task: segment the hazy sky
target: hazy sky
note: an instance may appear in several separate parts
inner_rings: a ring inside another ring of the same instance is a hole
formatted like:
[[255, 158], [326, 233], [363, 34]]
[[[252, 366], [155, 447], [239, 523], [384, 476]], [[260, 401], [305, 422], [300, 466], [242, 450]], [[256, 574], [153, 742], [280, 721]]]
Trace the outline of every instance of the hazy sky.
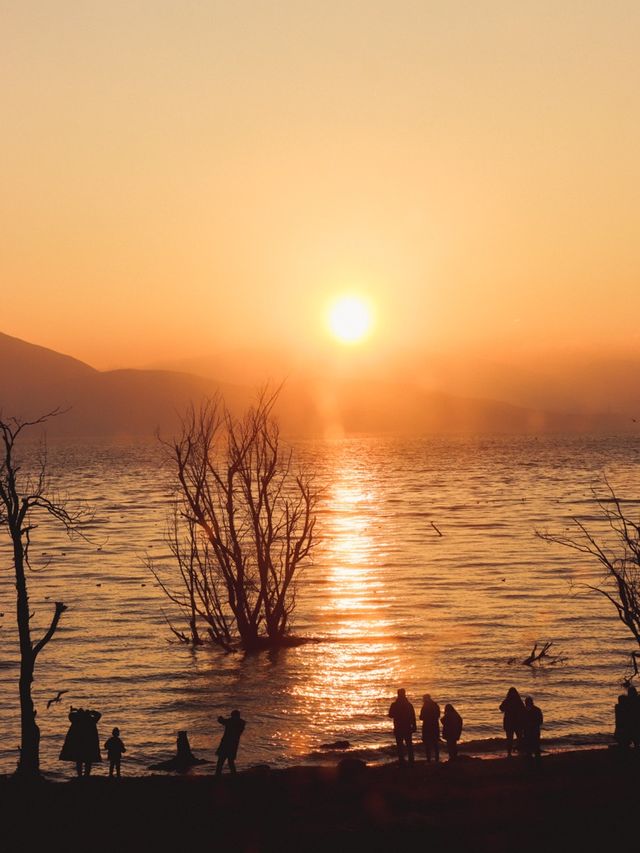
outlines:
[[360, 291], [376, 305], [377, 330], [368, 346], [452, 349], [474, 345], [501, 352], [512, 346], [570, 344], [640, 348], [640, 4], [636, 1], [544, 0], [441, 2], [399, 0], [155, 1], [39, 2], [0, 2], [0, 113], [0, 330], [70, 353], [99, 366], [148, 363], [247, 343], [310, 350], [326, 341], [323, 323], [328, 300], [344, 291]]

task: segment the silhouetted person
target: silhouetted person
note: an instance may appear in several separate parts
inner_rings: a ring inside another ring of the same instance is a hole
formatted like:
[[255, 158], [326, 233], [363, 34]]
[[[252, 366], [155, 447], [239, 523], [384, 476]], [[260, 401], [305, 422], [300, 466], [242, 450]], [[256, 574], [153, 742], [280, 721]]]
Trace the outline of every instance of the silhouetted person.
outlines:
[[640, 747], [640, 697], [637, 690], [634, 685], [629, 685], [627, 689], [627, 693], [629, 720], [630, 739], [636, 749]]
[[119, 737], [120, 733], [119, 728], [115, 727], [112, 731], [112, 736], [105, 742], [104, 747], [107, 751], [109, 762], [109, 777], [112, 777], [115, 769], [118, 778], [120, 778], [121, 772], [121, 759], [122, 755], [126, 750], [124, 743]]
[[233, 710], [229, 718], [219, 717], [218, 722], [223, 725], [225, 730], [216, 753], [218, 757], [216, 772], [216, 776], [221, 774], [225, 759], [228, 763], [232, 774], [236, 773], [235, 761], [240, 739], [246, 724], [241, 718], [239, 710]]
[[632, 738], [632, 707], [627, 694], [621, 694], [615, 707], [615, 727], [614, 736], [620, 747], [624, 749], [628, 749]]
[[503, 726], [506, 734], [507, 742], [507, 753], [509, 757], [512, 754], [514, 735], [519, 743], [522, 735], [522, 725], [524, 705], [516, 687], [510, 687], [506, 696], [499, 708], [503, 715]]
[[70, 724], [60, 755], [60, 760], [75, 762], [78, 776], [84, 775], [89, 777], [93, 763], [102, 761], [100, 751], [97, 723], [102, 716], [99, 712], [91, 710], [77, 709], [71, 706], [69, 716]]
[[535, 756], [538, 760], [541, 754], [540, 747], [540, 735], [543, 722], [543, 714], [540, 708], [535, 705], [531, 696], [525, 699], [522, 721], [522, 727], [523, 741], [525, 752], [528, 757]]
[[415, 710], [413, 706], [406, 696], [406, 691], [401, 687], [397, 692], [397, 699], [391, 704], [388, 715], [393, 719], [394, 734], [397, 747], [398, 756], [400, 764], [404, 764], [405, 760], [404, 751], [404, 746], [406, 745], [408, 756], [409, 764], [414, 764], [414, 755], [412, 738], [412, 734], [417, 730]]
[[420, 719], [422, 722], [422, 739], [424, 747], [426, 759], [429, 763], [431, 760], [431, 754], [433, 751], [435, 760], [439, 762], [440, 720], [440, 706], [433, 700], [429, 694], [423, 695], [423, 704], [420, 713]]
[[457, 744], [461, 736], [463, 724], [463, 719], [451, 704], [446, 704], [442, 720], [442, 735], [447, 745], [449, 760], [452, 761], [456, 759], [458, 754]]

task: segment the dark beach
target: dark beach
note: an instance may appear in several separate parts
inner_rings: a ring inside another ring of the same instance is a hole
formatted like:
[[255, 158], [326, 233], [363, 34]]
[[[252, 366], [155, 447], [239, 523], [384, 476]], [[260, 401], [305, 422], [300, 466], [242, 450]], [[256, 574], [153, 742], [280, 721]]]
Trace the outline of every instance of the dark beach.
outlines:
[[231, 777], [175, 777], [123, 778], [120, 782], [97, 776], [85, 781], [23, 785], [5, 776], [0, 782], [3, 850], [130, 851], [213, 849], [248, 852], [294, 850], [396, 850], [407, 849], [499, 851], [630, 849], [635, 840], [640, 756], [612, 749], [545, 755], [537, 767], [520, 758], [487, 760], [464, 758], [453, 764], [429, 765], [420, 760], [412, 769], [392, 764], [368, 768], [348, 761], [334, 767], [301, 767], [279, 770], [256, 768]]

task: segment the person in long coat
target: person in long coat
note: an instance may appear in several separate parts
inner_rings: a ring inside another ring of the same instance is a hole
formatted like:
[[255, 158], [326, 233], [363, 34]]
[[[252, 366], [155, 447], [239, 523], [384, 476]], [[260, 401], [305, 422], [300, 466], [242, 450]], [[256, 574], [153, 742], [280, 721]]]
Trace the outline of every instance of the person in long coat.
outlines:
[[415, 711], [413, 706], [406, 696], [404, 687], [397, 690], [397, 699], [391, 704], [388, 715], [393, 721], [394, 733], [399, 761], [402, 766], [405, 762], [404, 747], [406, 745], [410, 765], [414, 763], [414, 755], [412, 737], [417, 728]]
[[451, 761], [456, 760], [458, 753], [457, 745], [461, 736], [463, 725], [463, 719], [455, 709], [452, 704], [446, 704], [442, 720], [442, 735], [447, 744], [449, 759]]
[[503, 713], [503, 726], [506, 734], [507, 742], [507, 755], [511, 757], [513, 747], [514, 735], [518, 744], [522, 737], [522, 725], [524, 709], [524, 704], [516, 688], [510, 687], [505, 698], [498, 709]]
[[523, 741], [525, 752], [528, 758], [534, 756], [539, 760], [541, 753], [541, 748], [540, 744], [541, 734], [541, 730], [544, 720], [542, 710], [534, 704], [532, 697], [525, 698], [525, 706], [523, 714]]
[[72, 706], [69, 715], [70, 725], [60, 755], [60, 760], [74, 762], [78, 776], [90, 776], [92, 765], [102, 761], [100, 750], [100, 744], [97, 724], [101, 717], [100, 713], [93, 710], [77, 709]]
[[640, 747], [640, 696], [635, 686], [629, 685], [627, 689], [627, 703], [629, 718], [629, 732], [631, 742], [636, 749]]
[[228, 763], [232, 774], [236, 773], [235, 761], [240, 739], [246, 725], [245, 721], [241, 719], [239, 710], [233, 710], [229, 718], [219, 717], [218, 722], [224, 726], [224, 733], [222, 737], [216, 753], [218, 757], [216, 771], [216, 776], [221, 774], [225, 759]]
[[633, 733], [632, 712], [632, 707], [627, 694], [621, 694], [615, 707], [615, 729], [614, 736], [619, 746], [624, 749], [628, 749], [631, 742]]
[[440, 720], [440, 706], [433, 700], [429, 694], [423, 695], [423, 704], [419, 715], [422, 722], [422, 739], [425, 751], [426, 760], [430, 763], [432, 750], [434, 754], [435, 762], [439, 762]]

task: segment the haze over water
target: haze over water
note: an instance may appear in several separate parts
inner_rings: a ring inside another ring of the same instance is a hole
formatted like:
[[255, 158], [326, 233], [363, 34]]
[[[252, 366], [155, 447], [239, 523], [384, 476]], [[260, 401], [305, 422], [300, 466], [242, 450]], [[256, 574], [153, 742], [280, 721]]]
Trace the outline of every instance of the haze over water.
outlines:
[[[96, 507], [90, 542], [70, 541], [43, 525], [34, 535], [33, 568], [51, 558], [51, 566], [30, 577], [33, 624], [44, 627], [54, 600], [62, 599], [69, 606], [57, 635], [38, 663], [34, 692], [42, 738], [42, 768], [48, 773], [70, 775], [73, 768], [56, 760], [66, 729], [69, 703], [100, 709], [102, 742], [117, 724], [128, 747], [126, 773], [138, 773], [172, 752], [177, 729], [188, 729], [195, 753], [211, 760], [219, 737], [218, 715], [238, 706], [248, 722], [240, 753], [240, 764], [287, 765], [311, 760], [322, 743], [345, 739], [366, 760], [384, 760], [392, 740], [386, 712], [397, 687], [403, 685], [418, 708], [424, 691], [442, 703], [452, 701], [465, 719], [463, 738], [476, 751], [492, 750], [502, 730], [498, 705], [511, 683], [534, 698], [546, 714], [545, 736], [552, 748], [603, 741], [612, 730], [613, 706], [631, 647], [613, 613], [600, 597], [576, 595], [570, 583], [599, 577], [596, 568], [534, 538], [534, 529], [562, 530], [574, 512], [589, 520], [594, 511], [590, 490], [605, 469], [621, 495], [628, 495], [640, 467], [640, 441], [636, 438], [498, 438], [405, 440], [366, 438], [301, 444], [296, 449], [314, 465], [325, 491], [318, 518], [319, 545], [314, 566], [305, 571], [300, 584], [294, 631], [323, 641], [298, 648], [250, 656], [203, 648], [195, 652], [172, 640], [164, 615], [172, 610], [142, 563], [146, 551], [164, 564], [167, 553], [163, 535], [171, 488], [157, 445], [59, 444], [50, 449], [51, 467], [62, 472], [62, 485]], [[0, 582], [0, 729], [3, 733], [0, 773], [15, 768], [19, 730], [13, 583], [7, 571]], [[507, 661], [526, 657], [535, 641], [553, 640], [568, 662], [536, 672]], [[60, 690], [70, 691], [48, 711], [45, 703]]]

